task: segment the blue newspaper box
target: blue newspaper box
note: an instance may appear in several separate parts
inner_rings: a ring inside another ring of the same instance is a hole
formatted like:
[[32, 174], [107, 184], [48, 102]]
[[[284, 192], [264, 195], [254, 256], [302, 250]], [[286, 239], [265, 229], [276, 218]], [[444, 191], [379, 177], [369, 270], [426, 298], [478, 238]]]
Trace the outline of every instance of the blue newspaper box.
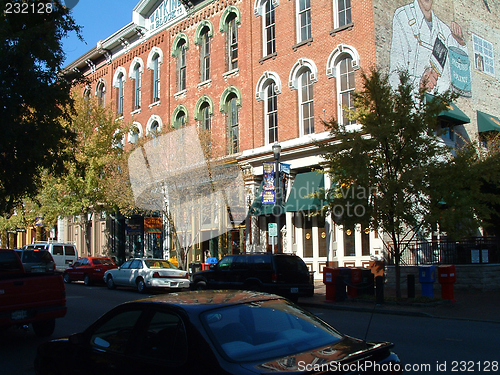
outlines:
[[422, 287], [422, 295], [427, 297], [434, 298], [433, 285], [436, 279], [436, 267], [433, 265], [424, 265], [419, 267], [419, 281]]

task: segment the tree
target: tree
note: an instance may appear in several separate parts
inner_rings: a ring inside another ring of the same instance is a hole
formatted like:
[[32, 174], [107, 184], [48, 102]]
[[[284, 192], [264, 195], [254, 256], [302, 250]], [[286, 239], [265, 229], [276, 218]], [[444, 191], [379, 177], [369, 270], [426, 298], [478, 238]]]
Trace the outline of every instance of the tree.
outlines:
[[[121, 166], [125, 165], [126, 156], [121, 147], [121, 143], [124, 133], [128, 131], [127, 127], [122, 128], [121, 122], [117, 122], [112, 111], [98, 104], [94, 98], [87, 97], [74, 98], [75, 115], [65, 124], [76, 134], [74, 143], [68, 146], [65, 152], [74, 155], [74, 159], [66, 162], [64, 166], [67, 171], [62, 177], [46, 173], [43, 179], [43, 189], [38, 198], [44, 217], [44, 222], [48, 224], [54, 224], [59, 216], [74, 216], [79, 219], [79, 223], [86, 238], [87, 253], [90, 251], [90, 238], [86, 235], [89, 224], [89, 216], [104, 211], [115, 211], [122, 207], [120, 199], [126, 200], [132, 194], [126, 195], [122, 198], [116, 195], [114, 190], [110, 191], [116, 184], [116, 180], [123, 181]], [[123, 187], [120, 191], [125, 192]]]
[[[6, 12], [6, 4], [23, 4], [27, 1], [10, 1], [0, 0], [1, 9], [0, 18], [0, 131], [0, 168], [3, 172], [0, 177], [0, 214], [10, 214], [12, 209], [27, 195], [33, 197], [38, 189], [43, 171], [48, 170], [53, 174], [62, 173], [64, 162], [72, 156], [65, 153], [65, 147], [73, 138], [72, 130], [62, 124], [62, 120], [68, 120], [71, 109], [70, 102], [71, 77], [59, 75], [64, 56], [61, 39], [71, 32], [79, 32], [80, 28], [76, 25], [67, 8], [57, 1], [43, 12], [30, 11], [26, 13]], [[48, 2], [30, 0], [28, 4], [44, 4]]]
[[[326, 192], [329, 210], [337, 223], [349, 229], [358, 223], [369, 225], [371, 229], [384, 232], [390, 241], [390, 248], [395, 264], [397, 298], [401, 298], [400, 281], [400, 264], [403, 242], [408, 236], [434, 228], [442, 208], [438, 203], [442, 201], [444, 192], [455, 192], [454, 202], [456, 207], [465, 208], [459, 212], [467, 217], [454, 218], [457, 220], [473, 219], [473, 212], [470, 208], [470, 199], [465, 202], [466, 191], [471, 189], [472, 178], [465, 187], [456, 185], [463, 179], [447, 179], [447, 185], [440, 184], [440, 178], [468, 174], [470, 169], [459, 169], [469, 165], [472, 153], [462, 152], [454, 159], [451, 152], [439, 139], [438, 114], [447, 109], [447, 105], [455, 97], [449, 92], [437, 96], [432, 100], [426, 100], [424, 90], [415, 95], [413, 85], [407, 72], [399, 72], [399, 86], [394, 90], [389, 83], [388, 76], [372, 69], [369, 74], [362, 73], [363, 89], [354, 94], [354, 111], [350, 114], [356, 121], [356, 125], [342, 126], [334, 121], [327, 123], [334, 141], [322, 148], [329, 164], [333, 187]], [[450, 229], [457, 221], [446, 223]], [[448, 204], [452, 204], [451, 197], [446, 197]]]

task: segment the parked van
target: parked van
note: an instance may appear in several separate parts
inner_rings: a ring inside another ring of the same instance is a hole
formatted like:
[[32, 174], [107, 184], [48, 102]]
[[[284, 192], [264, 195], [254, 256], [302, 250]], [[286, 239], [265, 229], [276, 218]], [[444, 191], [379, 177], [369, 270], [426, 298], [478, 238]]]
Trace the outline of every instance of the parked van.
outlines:
[[28, 244], [23, 246], [23, 249], [41, 249], [49, 251], [51, 253], [55, 263], [56, 270], [61, 271], [67, 269], [69, 265], [74, 263], [79, 258], [77, 250], [74, 244], [63, 243], [43, 242], [38, 241], [33, 244]]

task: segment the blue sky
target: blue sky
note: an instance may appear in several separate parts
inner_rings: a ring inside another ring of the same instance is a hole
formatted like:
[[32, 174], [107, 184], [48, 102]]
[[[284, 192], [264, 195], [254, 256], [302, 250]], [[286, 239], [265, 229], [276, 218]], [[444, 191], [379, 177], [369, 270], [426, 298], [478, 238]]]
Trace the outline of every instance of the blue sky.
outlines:
[[78, 25], [83, 26], [82, 34], [86, 44], [78, 40], [75, 33], [71, 33], [67, 38], [63, 39], [63, 48], [66, 55], [66, 59], [63, 65], [67, 65], [96, 46], [97, 42], [106, 38], [132, 21], [132, 13], [133, 9], [139, 2], [139, 0], [79, 0], [72, 12], [73, 17]]

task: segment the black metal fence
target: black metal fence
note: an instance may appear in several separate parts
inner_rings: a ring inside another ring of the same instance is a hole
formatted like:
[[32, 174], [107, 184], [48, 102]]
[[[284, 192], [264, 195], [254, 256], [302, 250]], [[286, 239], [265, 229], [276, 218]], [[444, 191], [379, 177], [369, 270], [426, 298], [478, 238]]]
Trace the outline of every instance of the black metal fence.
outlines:
[[[414, 265], [437, 264], [475, 264], [500, 263], [500, 239], [493, 237], [477, 237], [461, 241], [444, 241], [440, 240], [432, 241], [410, 241], [401, 243], [401, 265], [406, 265], [410, 266]], [[394, 264], [394, 255], [392, 243], [387, 243], [385, 251], [386, 262], [389, 264]]]

